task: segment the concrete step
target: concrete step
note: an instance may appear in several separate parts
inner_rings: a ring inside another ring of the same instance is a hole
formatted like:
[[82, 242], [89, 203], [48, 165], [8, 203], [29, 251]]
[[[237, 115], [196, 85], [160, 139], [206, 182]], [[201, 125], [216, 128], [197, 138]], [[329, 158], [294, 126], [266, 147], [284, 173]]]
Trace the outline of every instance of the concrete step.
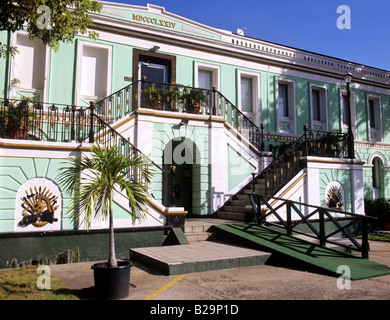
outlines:
[[249, 197], [247, 193], [240, 193], [235, 195], [235, 200], [248, 200], [249, 202]]
[[229, 205], [225, 205], [223, 209], [223, 211], [230, 212], [245, 213], [245, 206], [237, 206]]
[[208, 241], [192, 242], [187, 245], [182, 245], [142, 248], [138, 248], [130, 249], [130, 259], [143, 264], [166, 275], [175, 275], [191, 273], [244, 267], [264, 264], [272, 254], [256, 250], [250, 249], [220, 242]]
[[235, 206], [239, 206], [244, 207], [248, 205], [251, 205], [251, 203], [248, 196], [247, 199], [243, 200], [229, 200], [231, 201], [227, 204], [230, 205]]
[[218, 211], [218, 217], [222, 219], [225, 219], [237, 221], [245, 221], [245, 213], [229, 212], [224, 211], [220, 211], [219, 213]]
[[187, 237], [188, 242], [192, 243], [193, 242], [204, 241], [209, 240], [212, 236], [213, 234], [210, 232], [204, 232], [200, 233], [185, 233], [186, 239]]
[[185, 227], [184, 232], [185, 234], [198, 233], [202, 233], [207, 232], [207, 231], [210, 227], [210, 225], [205, 225], [200, 223], [198, 224], [193, 224], [185, 223]]

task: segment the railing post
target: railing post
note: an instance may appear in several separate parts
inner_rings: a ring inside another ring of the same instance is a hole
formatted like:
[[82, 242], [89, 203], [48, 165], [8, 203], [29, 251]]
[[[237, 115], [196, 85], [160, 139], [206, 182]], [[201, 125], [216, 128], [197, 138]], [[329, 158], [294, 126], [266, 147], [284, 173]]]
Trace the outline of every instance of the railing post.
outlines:
[[76, 106], [74, 105], [72, 105], [72, 108], [71, 113], [72, 111], [71, 120], [71, 139], [69, 140], [74, 141], [75, 141], [75, 118]]
[[255, 176], [257, 174], [253, 172], [252, 175], [252, 193], [255, 194]]
[[320, 244], [320, 246], [325, 246], [325, 214], [323, 210], [321, 209], [319, 209], [319, 234], [320, 240], [319, 238]]
[[176, 168], [175, 166], [171, 166], [170, 169], [171, 187], [170, 186], [171, 191], [170, 198], [170, 207], [175, 207], [176, 199], [174, 187], [175, 183], [175, 172]]
[[308, 149], [308, 142], [307, 137], [308, 125], [304, 124], [306, 125], [303, 125], [304, 135], [304, 145], [305, 151], [304, 149], [305, 155], [306, 156], [310, 155], [309, 154]]
[[90, 104], [90, 126], [89, 139], [89, 143], [94, 143], [94, 130], [93, 126], [94, 120], [94, 111], [96, 103], [95, 101], [91, 101]]
[[363, 218], [362, 221], [362, 258], [364, 259], [368, 259], [369, 257], [369, 252], [368, 233], [368, 220]]
[[260, 151], [264, 151], [264, 131], [263, 133], [264, 129], [264, 124], [262, 123], [260, 124], [261, 134], [261, 140]]
[[216, 91], [216, 87], [214, 87], [216, 86], [212, 87], [213, 92], [212, 95], [213, 95], [212, 100], [212, 104], [211, 108], [212, 112], [212, 115], [216, 115], [216, 107], [217, 103], [216, 102], [217, 96]]
[[287, 230], [287, 234], [288, 236], [292, 236], [292, 224], [291, 209], [291, 205], [290, 201], [286, 201], [286, 216]]

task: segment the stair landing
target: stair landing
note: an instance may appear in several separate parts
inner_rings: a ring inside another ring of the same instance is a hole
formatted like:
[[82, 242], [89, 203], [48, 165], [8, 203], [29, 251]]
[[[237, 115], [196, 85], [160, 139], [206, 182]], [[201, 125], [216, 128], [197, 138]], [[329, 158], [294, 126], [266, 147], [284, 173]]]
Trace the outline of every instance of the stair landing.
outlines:
[[224, 243], [211, 241], [200, 241], [194, 242], [187, 245], [180, 245], [130, 249], [130, 259], [144, 264], [166, 275], [175, 275], [199, 272], [228, 269], [264, 264], [272, 254], [264, 252]]
[[263, 264], [267, 261], [271, 254], [257, 250], [250, 249], [233, 244], [223, 243], [225, 242], [210, 241], [212, 238], [212, 233], [208, 231], [215, 225], [226, 225], [238, 222], [237, 221], [207, 218], [187, 218], [185, 222], [185, 234], [190, 244], [130, 249], [130, 259], [145, 264], [145, 265], [166, 275], [175, 275], [216, 270], [236, 268]]

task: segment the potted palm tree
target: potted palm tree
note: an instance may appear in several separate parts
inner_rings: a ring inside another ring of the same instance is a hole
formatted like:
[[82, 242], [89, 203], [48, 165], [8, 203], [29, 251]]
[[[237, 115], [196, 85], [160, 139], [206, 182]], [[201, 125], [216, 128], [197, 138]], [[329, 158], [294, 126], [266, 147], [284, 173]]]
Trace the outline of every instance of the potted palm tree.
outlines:
[[[93, 145], [91, 156], [83, 155], [79, 157], [68, 159], [70, 165], [61, 168], [59, 175], [59, 183], [64, 186], [64, 191], [72, 196], [67, 212], [73, 221], [79, 221], [84, 214], [83, 222], [88, 230], [93, 218], [109, 219], [109, 256], [107, 262], [97, 263], [92, 266], [94, 273], [95, 289], [99, 296], [108, 299], [120, 299], [129, 295], [131, 261], [117, 261], [115, 250], [113, 215], [113, 200], [116, 193], [125, 191], [129, 201], [129, 210], [133, 223], [138, 219], [143, 220], [149, 197], [147, 187], [151, 180], [151, 173], [147, 160], [142, 155], [132, 158], [122, 156], [119, 145], [103, 150], [100, 145]], [[137, 176], [129, 176], [129, 172], [139, 171]], [[141, 176], [143, 181], [137, 179]]]

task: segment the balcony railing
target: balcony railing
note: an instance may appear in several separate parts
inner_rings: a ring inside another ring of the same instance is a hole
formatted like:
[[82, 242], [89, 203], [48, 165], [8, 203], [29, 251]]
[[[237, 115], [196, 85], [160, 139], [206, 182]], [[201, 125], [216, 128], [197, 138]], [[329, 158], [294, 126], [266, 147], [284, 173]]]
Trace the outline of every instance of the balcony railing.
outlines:
[[36, 102], [25, 100], [20, 100], [0, 99], [0, 137], [11, 139], [36, 140], [58, 142], [83, 141], [88, 137], [91, 130], [91, 123], [94, 124], [91, 120], [91, 109], [67, 105]]
[[225, 117], [226, 121], [258, 149], [262, 149], [260, 128], [250, 119], [236, 107], [221, 93], [215, 89], [210, 90], [175, 84], [156, 83], [143, 80], [139, 80], [116, 92], [96, 103], [96, 113], [108, 123], [112, 123], [126, 115], [140, 108], [144, 108], [165, 111], [196, 114], [203, 115], [212, 115]]

